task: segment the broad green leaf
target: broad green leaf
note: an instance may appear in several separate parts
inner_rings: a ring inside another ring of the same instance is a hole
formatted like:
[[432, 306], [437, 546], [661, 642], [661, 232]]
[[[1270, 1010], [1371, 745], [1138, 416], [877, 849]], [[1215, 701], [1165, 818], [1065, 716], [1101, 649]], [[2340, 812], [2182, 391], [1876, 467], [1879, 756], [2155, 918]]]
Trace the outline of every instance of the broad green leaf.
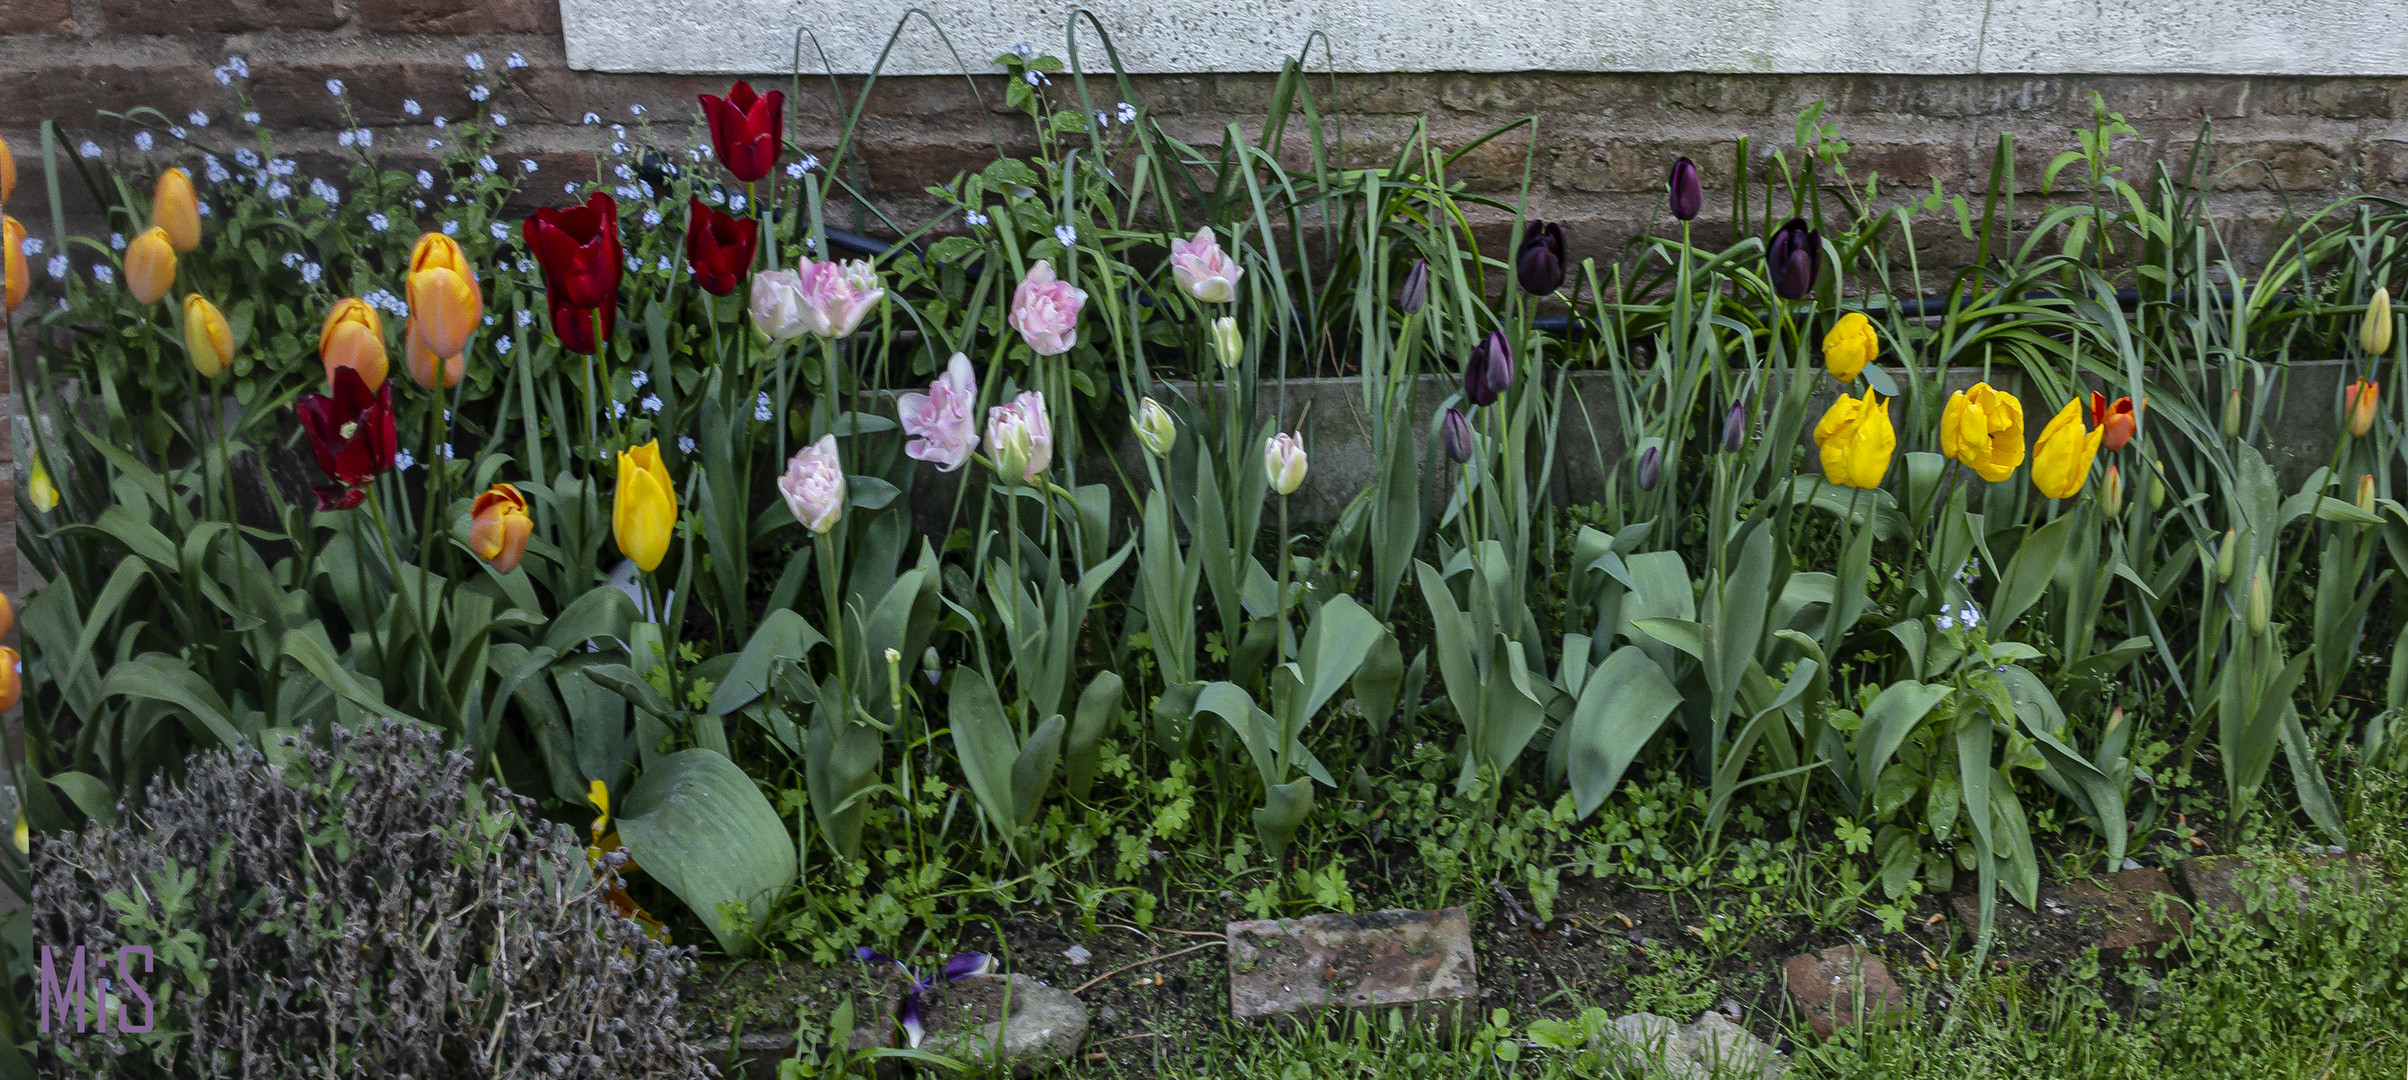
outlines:
[[[775, 902], [796, 877], [795, 844], [778, 814], [744, 771], [720, 753], [693, 748], [667, 756], [640, 777], [621, 802], [617, 821], [619, 837], [646, 873], [670, 890], [710, 929], [727, 954], [751, 956]], [[722, 906], [743, 904], [750, 922], [732, 924], [723, 917]]]
[[1561, 736], [1569, 741], [1565, 762], [1577, 812], [1583, 819], [1595, 812], [1618, 785], [1622, 776], [1682, 702], [1681, 695], [1657, 665], [1634, 645], [1615, 650], [1585, 678], [1583, 691]]

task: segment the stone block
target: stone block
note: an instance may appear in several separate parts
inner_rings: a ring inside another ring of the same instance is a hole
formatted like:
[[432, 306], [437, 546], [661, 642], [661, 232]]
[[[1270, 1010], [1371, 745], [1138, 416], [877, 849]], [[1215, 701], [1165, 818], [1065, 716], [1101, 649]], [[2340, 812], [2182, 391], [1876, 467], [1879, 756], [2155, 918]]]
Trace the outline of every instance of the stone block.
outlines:
[[62, 35], [75, 33], [75, 25], [69, 0], [0, 0], [0, 36], [41, 35]]
[[385, 32], [440, 34], [560, 34], [559, 6], [550, 0], [363, 0], [355, 6], [361, 22], [369, 29]]
[[1895, 982], [1880, 959], [1858, 945], [1833, 946], [1818, 953], [1795, 955], [1782, 965], [1784, 985], [1797, 1010], [1806, 1017], [1817, 1034], [1827, 1038], [1840, 1028], [1852, 1027], [1862, 1021], [1884, 1022], [1885, 1018], [1901, 1017], [1912, 1012], [1902, 988]]
[[2176, 867], [2184, 888], [2191, 894], [2203, 922], [2247, 916], [2262, 925], [2268, 920], [2264, 908], [2271, 890], [2288, 888], [2295, 900], [2304, 901], [2310, 896], [2316, 876], [2336, 866], [2343, 879], [2354, 887], [2370, 883], [2381, 874], [2374, 858], [2364, 853], [2302, 855], [2297, 861], [2263, 860], [2237, 856], [2214, 856], [2185, 859]]
[[1077, 997], [1024, 974], [974, 978], [933, 990], [923, 996], [924, 1018], [928, 1031], [919, 1048], [970, 1063], [975, 1071], [1007, 1067], [1011, 1076], [1025, 1079], [1066, 1065], [1085, 1039], [1089, 1021], [1088, 1007]]
[[234, 34], [283, 30], [333, 30], [344, 21], [331, 0], [106, 0], [100, 5], [107, 30], [112, 33], [179, 37], [191, 34]]
[[1330, 1007], [1371, 1008], [1470, 999], [1478, 994], [1467, 913], [1461, 907], [1434, 911], [1393, 910], [1357, 915], [1329, 914], [1304, 918], [1230, 923], [1227, 929], [1231, 1013], [1234, 1019], [1247, 1020]]
[[[2120, 953], [2133, 948], [2165, 945], [2189, 933], [2190, 913], [2175, 895], [2163, 870], [2146, 868], [2107, 874], [2098, 880], [2044, 886], [2038, 893], [2039, 907], [2028, 910], [2003, 899], [1995, 909], [1994, 929], [1998, 943], [2013, 957], [2065, 956], [2094, 946], [2107, 953]], [[1961, 895], [1950, 901], [1959, 925], [1969, 935], [1979, 931], [1979, 898]], [[2165, 913], [2156, 914], [2161, 902]]]

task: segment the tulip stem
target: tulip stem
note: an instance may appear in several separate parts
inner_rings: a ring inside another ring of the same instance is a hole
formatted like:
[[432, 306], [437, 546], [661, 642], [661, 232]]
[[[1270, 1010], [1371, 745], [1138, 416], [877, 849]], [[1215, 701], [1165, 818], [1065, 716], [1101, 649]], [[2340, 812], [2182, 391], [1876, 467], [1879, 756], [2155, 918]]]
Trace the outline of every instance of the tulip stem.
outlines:
[[1276, 644], [1279, 656], [1289, 655], [1289, 624], [1291, 559], [1290, 555], [1291, 535], [1289, 524], [1289, 511], [1290, 495], [1282, 493], [1279, 498], [1280, 550], [1278, 573], [1278, 632]]
[[[429, 675], [438, 685], [433, 696], [441, 710], [446, 729], [458, 733], [459, 717], [448, 693], [443, 690], [441, 664], [423, 616], [424, 607], [419, 596], [401, 581], [401, 562], [380, 499], [372, 498], [368, 500], [387, 557], [394, 567], [396, 594], [400, 597], [412, 631], [425, 656]], [[427, 573], [420, 567], [422, 582]]]

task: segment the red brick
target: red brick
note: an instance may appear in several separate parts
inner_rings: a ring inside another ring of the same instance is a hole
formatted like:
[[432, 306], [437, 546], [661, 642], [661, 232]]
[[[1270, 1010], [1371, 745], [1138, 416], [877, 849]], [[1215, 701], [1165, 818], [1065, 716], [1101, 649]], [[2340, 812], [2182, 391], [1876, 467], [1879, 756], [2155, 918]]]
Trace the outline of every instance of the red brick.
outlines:
[[0, 0], [0, 36], [73, 34], [76, 30], [69, 0]]
[[278, 30], [332, 30], [344, 22], [332, 0], [103, 0], [102, 10], [106, 27], [112, 33], [164, 36], [183, 36], [196, 33], [231, 34]]
[[376, 31], [439, 34], [556, 34], [560, 32], [557, 0], [362, 0], [355, 6], [362, 25]]
[[1784, 984], [1799, 1012], [1806, 1015], [1817, 1034], [1828, 1039], [1839, 1028], [1855, 1026], [1862, 1019], [1880, 1020], [1912, 1013], [1904, 993], [1880, 959], [1857, 945], [1845, 945], [1792, 957], [1782, 965]]
[[[121, 111], [145, 104], [164, 109], [179, 104], [217, 111], [232, 105], [231, 93], [218, 85], [205, 67], [197, 66], [114, 66], [66, 67], [8, 74], [10, 123], [32, 128], [42, 119], [60, 120], [70, 138], [92, 137], [96, 110]], [[14, 144], [23, 169], [29, 153], [38, 153], [39, 140]]]

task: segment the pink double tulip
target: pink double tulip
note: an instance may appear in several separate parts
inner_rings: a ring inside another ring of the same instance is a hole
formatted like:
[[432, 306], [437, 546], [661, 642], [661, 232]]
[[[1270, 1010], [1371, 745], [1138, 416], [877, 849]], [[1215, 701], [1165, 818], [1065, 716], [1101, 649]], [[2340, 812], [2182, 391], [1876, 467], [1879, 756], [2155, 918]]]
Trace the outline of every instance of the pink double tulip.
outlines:
[[823, 435], [816, 443], [801, 448], [791, 459], [787, 470], [778, 481], [780, 493], [797, 520], [815, 534], [826, 534], [841, 520], [847, 497], [846, 481], [838, 459], [835, 435]]
[[1244, 272], [1218, 244], [1212, 229], [1208, 226], [1199, 228], [1192, 238], [1172, 240], [1170, 261], [1175, 277], [1183, 289], [1200, 302], [1225, 303], [1236, 299], [1236, 285]]
[[1077, 321], [1088, 296], [1086, 292], [1058, 279], [1048, 260], [1038, 260], [1030, 268], [1015, 293], [1009, 321], [1036, 354], [1043, 356], [1061, 355], [1074, 347], [1077, 340]]
[[1011, 403], [991, 408], [988, 416], [987, 439], [997, 472], [1009, 480], [1036, 486], [1051, 463], [1051, 436], [1043, 395], [1038, 391], [1021, 392]]
[[749, 307], [759, 333], [773, 341], [793, 340], [807, 333], [829, 340], [849, 337], [886, 295], [868, 261], [842, 263], [805, 261], [792, 270], [763, 271], [754, 275]]
[[977, 381], [967, 356], [957, 352], [951, 356], [945, 371], [932, 382], [926, 394], [908, 393], [898, 396], [899, 421], [904, 432], [911, 437], [904, 452], [913, 459], [929, 462], [946, 472], [957, 470], [965, 463], [979, 442], [974, 409], [977, 393]]

